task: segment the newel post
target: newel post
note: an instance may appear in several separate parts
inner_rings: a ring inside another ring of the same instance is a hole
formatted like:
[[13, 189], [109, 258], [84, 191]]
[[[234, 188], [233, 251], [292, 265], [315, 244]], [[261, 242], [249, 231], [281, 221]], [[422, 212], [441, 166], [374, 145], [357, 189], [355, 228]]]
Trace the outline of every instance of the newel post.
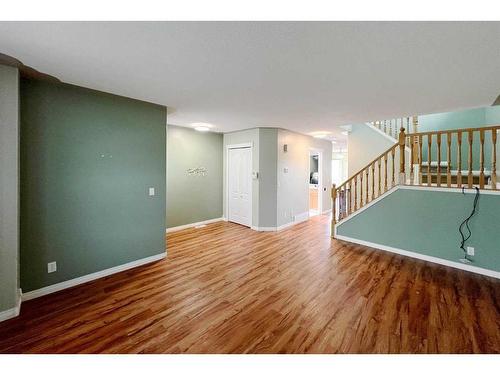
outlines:
[[332, 200], [332, 212], [331, 231], [331, 237], [334, 238], [334, 230], [336, 222], [336, 185], [334, 184], [332, 184], [331, 194]]
[[405, 164], [405, 152], [406, 136], [404, 127], [401, 127], [398, 140], [399, 140], [400, 156], [400, 167], [399, 180], [399, 184], [403, 185], [406, 183]]

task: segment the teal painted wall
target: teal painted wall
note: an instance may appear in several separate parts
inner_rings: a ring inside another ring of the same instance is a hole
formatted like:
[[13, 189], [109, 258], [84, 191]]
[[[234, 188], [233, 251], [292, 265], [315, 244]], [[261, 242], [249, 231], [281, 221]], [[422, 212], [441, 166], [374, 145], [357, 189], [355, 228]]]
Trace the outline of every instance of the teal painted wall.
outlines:
[[[160, 253], [165, 252], [166, 182], [166, 108], [160, 106], [64, 84], [56, 84], [38, 81], [21, 80], [21, 288], [26, 292]], [[47, 262], [57, 261], [58, 272], [47, 274]], [[148, 187], [155, 187], [155, 197], [148, 197]]]
[[488, 125], [500, 125], [500, 105], [496, 105], [498, 106], [487, 107], [485, 110], [485, 123]]
[[[422, 190], [409, 190], [401, 189], [396, 191], [346, 222], [338, 226], [337, 234], [375, 243], [457, 262], [463, 255], [460, 245], [461, 238], [458, 231], [459, 224], [471, 213], [474, 198], [474, 194], [464, 194], [457, 192], [442, 192]], [[470, 224], [472, 235], [466, 245], [475, 247], [475, 253], [473, 265], [500, 272], [500, 223], [499, 219], [500, 205], [500, 195], [493, 195], [481, 194], [476, 215], [471, 219]]]
[[[222, 217], [223, 177], [223, 135], [219, 133], [201, 133], [188, 128], [168, 125], [167, 166], [167, 199], [169, 203], [167, 213], [167, 224], [168, 228]], [[187, 169], [203, 167], [207, 170], [207, 175], [188, 175]]]

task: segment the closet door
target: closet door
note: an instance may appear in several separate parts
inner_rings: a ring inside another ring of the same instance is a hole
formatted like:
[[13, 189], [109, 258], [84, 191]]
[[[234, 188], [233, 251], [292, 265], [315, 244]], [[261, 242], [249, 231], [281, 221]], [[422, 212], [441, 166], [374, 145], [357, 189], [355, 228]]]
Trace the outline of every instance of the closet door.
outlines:
[[251, 164], [252, 160], [251, 148], [239, 148], [229, 149], [227, 167], [228, 165], [228, 221], [251, 227], [251, 206], [252, 202], [251, 197]]

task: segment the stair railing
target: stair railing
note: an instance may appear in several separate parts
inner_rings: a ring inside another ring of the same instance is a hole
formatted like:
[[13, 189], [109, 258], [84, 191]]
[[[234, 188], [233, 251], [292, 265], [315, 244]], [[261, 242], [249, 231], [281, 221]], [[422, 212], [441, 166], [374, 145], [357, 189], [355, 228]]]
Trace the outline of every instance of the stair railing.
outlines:
[[396, 140], [398, 140], [399, 133], [398, 129], [403, 128], [407, 134], [412, 133], [418, 132], [418, 116], [413, 116], [407, 117], [385, 120], [376, 120], [369, 123], [378, 129]]
[[[495, 190], [500, 189], [497, 185], [497, 136], [500, 129], [500, 125], [486, 127], [411, 133], [406, 135], [404, 127], [400, 128], [398, 136], [398, 142], [373, 160], [339, 186], [333, 185], [331, 193], [333, 202], [332, 213], [332, 236], [334, 226], [397, 185], [407, 185], [436, 187], [459, 188], [463, 187]], [[409, 161], [405, 159], [405, 146], [411, 145]]]

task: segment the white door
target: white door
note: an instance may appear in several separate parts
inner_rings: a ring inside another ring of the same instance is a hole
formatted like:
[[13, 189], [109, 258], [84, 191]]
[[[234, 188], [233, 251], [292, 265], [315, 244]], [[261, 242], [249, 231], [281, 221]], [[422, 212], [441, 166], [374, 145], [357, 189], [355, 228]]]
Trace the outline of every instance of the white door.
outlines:
[[228, 221], [251, 227], [251, 185], [252, 181], [251, 174], [252, 167], [251, 162], [252, 157], [251, 150], [248, 146], [247, 148], [239, 148], [229, 149], [228, 158]]

